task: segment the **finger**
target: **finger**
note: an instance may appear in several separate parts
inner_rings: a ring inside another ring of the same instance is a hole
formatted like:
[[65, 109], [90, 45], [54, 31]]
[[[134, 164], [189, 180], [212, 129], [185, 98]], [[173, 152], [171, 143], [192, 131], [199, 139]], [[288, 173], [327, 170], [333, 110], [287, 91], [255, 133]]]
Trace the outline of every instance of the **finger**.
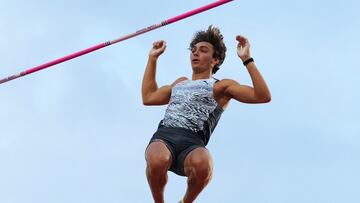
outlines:
[[245, 46], [249, 44], [249, 42], [247, 38], [243, 36], [239, 35], [237, 35], [236, 38], [237, 41], [243, 45], [241, 46]]
[[242, 41], [248, 42], [248, 40], [245, 36], [239, 35], [238, 34], [237, 39], [238, 39]]
[[166, 42], [163, 40], [161, 40], [157, 42], [156, 48], [163, 48], [163, 46], [166, 46]]
[[246, 43], [245, 42], [243, 38], [241, 37], [243, 36], [238, 35], [236, 38], [236, 39], [238, 42], [238, 47], [241, 47], [245, 46]]
[[167, 47], [165, 42], [164, 41], [162, 48], [161, 46], [161, 51], [164, 51], [166, 48]]
[[245, 37], [241, 35], [237, 35], [236, 38], [236, 40], [240, 42], [244, 42], [246, 38]]
[[236, 38], [236, 40], [240, 42], [240, 41], [242, 37], [241, 35], [237, 35]]
[[250, 46], [249, 40], [245, 37], [242, 37], [242, 38], [244, 41], [244, 43], [246, 46]]
[[159, 41], [155, 41], [153, 44], [153, 47], [156, 48], [158, 48], [160, 46], [161, 40], [157, 40]]
[[162, 41], [159, 41], [159, 46], [161, 47], [166, 46], [166, 42], [164, 40], [160, 40]]

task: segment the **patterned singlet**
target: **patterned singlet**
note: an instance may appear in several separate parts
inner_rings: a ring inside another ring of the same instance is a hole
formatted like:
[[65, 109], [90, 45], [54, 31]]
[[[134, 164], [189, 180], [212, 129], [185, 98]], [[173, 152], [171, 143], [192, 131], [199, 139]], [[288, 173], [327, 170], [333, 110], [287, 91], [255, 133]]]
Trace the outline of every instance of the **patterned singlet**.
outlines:
[[205, 145], [208, 143], [209, 139], [219, 120], [223, 110], [214, 99], [213, 94], [213, 86], [217, 79], [201, 79], [199, 80], [186, 80], [179, 83], [172, 88], [171, 98], [163, 119], [160, 124], [163, 126], [168, 127], [183, 128], [189, 130], [198, 134], [203, 141]]

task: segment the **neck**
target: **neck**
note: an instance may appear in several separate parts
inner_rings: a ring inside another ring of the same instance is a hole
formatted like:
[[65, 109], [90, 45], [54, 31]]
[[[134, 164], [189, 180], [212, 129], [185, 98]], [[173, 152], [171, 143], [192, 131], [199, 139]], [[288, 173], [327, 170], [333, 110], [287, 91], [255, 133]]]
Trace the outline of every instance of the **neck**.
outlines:
[[192, 76], [192, 80], [204, 79], [208, 79], [212, 78], [212, 74], [211, 72], [209, 73], [195, 73], [193, 72]]

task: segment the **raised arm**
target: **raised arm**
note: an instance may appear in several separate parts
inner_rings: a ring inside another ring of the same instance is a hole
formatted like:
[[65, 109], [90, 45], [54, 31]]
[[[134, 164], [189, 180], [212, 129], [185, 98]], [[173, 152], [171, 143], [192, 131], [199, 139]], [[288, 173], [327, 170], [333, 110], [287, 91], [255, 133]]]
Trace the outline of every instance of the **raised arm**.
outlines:
[[170, 100], [172, 87], [179, 82], [186, 79], [185, 77], [180, 78], [176, 80], [173, 84], [163, 86], [159, 88], [156, 81], [156, 66], [158, 58], [166, 49], [166, 41], [157, 41], [153, 43], [153, 46], [149, 53], [149, 56], [142, 83], [142, 99], [144, 105], [163, 105], [168, 104], [169, 100]]
[[249, 41], [244, 37], [239, 35], [235, 38], [238, 42], [237, 49], [237, 53], [243, 63], [247, 61], [246, 67], [248, 71], [252, 81], [253, 87], [245, 85], [242, 85], [237, 82], [233, 80], [223, 80], [219, 82], [219, 84], [224, 94], [223, 94], [228, 100], [232, 98], [238, 101], [246, 103], [265, 103], [270, 102], [271, 98], [270, 92], [264, 79], [259, 71], [256, 66], [254, 61], [251, 60], [250, 45]]

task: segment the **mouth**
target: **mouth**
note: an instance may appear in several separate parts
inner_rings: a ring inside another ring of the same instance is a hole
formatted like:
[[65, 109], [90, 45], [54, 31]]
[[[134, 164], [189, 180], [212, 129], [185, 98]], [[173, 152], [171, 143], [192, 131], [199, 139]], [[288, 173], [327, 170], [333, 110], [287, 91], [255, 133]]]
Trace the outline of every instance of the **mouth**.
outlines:
[[195, 63], [199, 62], [199, 59], [192, 59], [192, 62]]

